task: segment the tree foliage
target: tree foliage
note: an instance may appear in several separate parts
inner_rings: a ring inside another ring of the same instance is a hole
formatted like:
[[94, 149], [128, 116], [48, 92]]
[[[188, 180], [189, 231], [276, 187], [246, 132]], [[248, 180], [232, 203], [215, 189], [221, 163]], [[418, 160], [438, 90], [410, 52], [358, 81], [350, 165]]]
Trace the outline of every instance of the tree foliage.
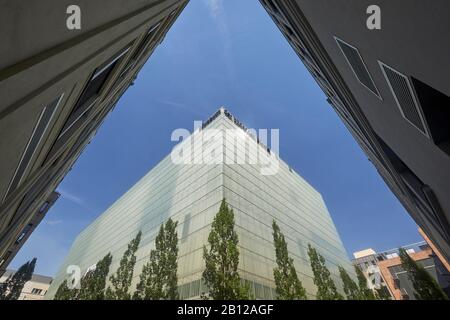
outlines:
[[112, 255], [109, 253], [96, 263], [95, 267], [88, 271], [80, 280], [80, 289], [74, 288], [70, 288], [69, 285], [67, 278], [60, 284], [53, 299], [56, 300], [101, 300], [105, 299], [105, 291], [107, 275], [108, 275], [112, 259]]
[[338, 292], [335, 284], [331, 277], [330, 271], [328, 269], [325, 264], [325, 259], [308, 243], [308, 255], [310, 259], [311, 267], [313, 272], [314, 278], [314, 283], [317, 287], [316, 299], [321, 300], [341, 300], [343, 299], [342, 295]]
[[4, 282], [0, 283], [0, 300], [4, 300], [8, 289], [8, 283], [10, 282], [13, 275], [14, 274], [10, 274], [6, 280]]
[[131, 300], [130, 288], [132, 280], [136, 258], [135, 254], [139, 246], [142, 234], [140, 230], [135, 238], [129, 242], [127, 249], [124, 253], [120, 261], [119, 267], [115, 274], [111, 275], [109, 279], [111, 284], [111, 286], [107, 288], [105, 298], [111, 300]]
[[80, 282], [80, 290], [77, 299], [82, 300], [103, 300], [105, 297], [105, 293], [106, 281], [109, 271], [112, 259], [112, 255], [109, 253], [96, 264], [95, 268], [87, 272], [83, 277]]
[[367, 283], [367, 279], [360, 267], [355, 265], [355, 271], [357, 276], [360, 295], [360, 299], [363, 300], [375, 300], [378, 298], [377, 297], [373, 291], [369, 288]]
[[375, 299], [378, 300], [391, 300], [392, 298], [389, 292], [389, 291], [386, 286], [383, 286], [379, 288], [375, 288]]
[[361, 294], [359, 288], [357, 284], [349, 275], [345, 269], [341, 266], [339, 266], [339, 272], [343, 285], [343, 289], [346, 296], [347, 300], [360, 300], [361, 298]]
[[206, 267], [203, 273], [203, 279], [206, 285], [209, 289], [209, 297], [216, 300], [250, 299], [249, 288], [242, 285], [240, 277], [237, 270], [239, 262], [238, 236], [234, 229], [235, 222], [233, 209], [230, 209], [223, 198], [220, 208], [213, 221], [208, 239], [209, 250], [205, 245], [203, 249], [203, 255]]
[[447, 296], [433, 277], [420, 265], [409, 256], [405, 249], [399, 248], [399, 254], [403, 269], [408, 272], [408, 277], [412, 283], [414, 288], [414, 293], [415, 297], [419, 300], [448, 300]]
[[140, 280], [137, 285], [136, 290], [133, 296], [134, 299], [157, 300], [164, 299], [174, 300], [178, 298], [177, 283], [178, 285], [177, 270], [178, 246], [178, 236], [176, 230], [178, 222], [174, 222], [170, 217], [165, 225], [161, 225], [159, 232], [155, 240], [155, 249], [151, 250], [149, 260], [144, 266], [140, 275]]
[[27, 281], [31, 280], [34, 269], [36, 264], [37, 258], [33, 258], [32, 260], [27, 262], [20, 267], [16, 272], [7, 279], [5, 283], [0, 290], [0, 300], [17, 300], [20, 296], [21, 293], [24, 286]]
[[70, 290], [69, 285], [67, 279], [65, 279], [59, 286], [55, 294], [53, 299], [56, 300], [76, 300], [78, 295], [78, 290], [74, 288]]
[[294, 264], [293, 259], [289, 256], [287, 246], [284, 235], [275, 221], [272, 222], [273, 234], [277, 267], [273, 270], [276, 288], [277, 299], [284, 300], [306, 299], [306, 292], [302, 285], [302, 284], [298, 277]]

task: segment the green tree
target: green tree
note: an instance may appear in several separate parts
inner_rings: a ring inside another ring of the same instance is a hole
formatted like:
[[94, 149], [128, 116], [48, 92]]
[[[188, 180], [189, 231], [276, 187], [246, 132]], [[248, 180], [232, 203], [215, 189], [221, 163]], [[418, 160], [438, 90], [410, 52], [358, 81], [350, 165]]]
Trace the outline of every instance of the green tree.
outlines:
[[345, 269], [341, 266], [339, 266], [339, 271], [340, 275], [343, 285], [343, 289], [346, 296], [347, 300], [360, 300], [361, 298], [360, 292], [359, 288], [357, 284], [349, 275]]
[[124, 253], [120, 261], [119, 267], [115, 274], [111, 275], [109, 279], [112, 286], [107, 288], [105, 298], [111, 300], [131, 300], [131, 295], [129, 291], [131, 284], [135, 265], [136, 261], [136, 256], [135, 254], [139, 246], [142, 234], [140, 230], [135, 238], [129, 242], [127, 249]]
[[415, 297], [419, 300], [448, 300], [447, 296], [433, 277], [420, 265], [409, 256], [405, 249], [399, 248], [399, 254], [403, 269], [408, 272], [408, 277], [412, 283], [414, 288], [414, 293]]
[[272, 224], [273, 230], [273, 235], [277, 267], [273, 270], [276, 287], [277, 299], [284, 300], [306, 299], [306, 292], [302, 285], [302, 284], [298, 277], [294, 264], [293, 259], [289, 256], [287, 246], [284, 235], [277, 224], [274, 219]]
[[330, 271], [328, 269], [325, 264], [325, 259], [308, 243], [308, 255], [310, 259], [311, 267], [313, 272], [314, 278], [314, 283], [317, 287], [316, 299], [321, 300], [341, 300], [343, 299], [342, 295], [338, 293], [336, 286], [334, 282], [331, 277]]
[[80, 289], [79, 293], [77, 297], [80, 300], [103, 300], [105, 297], [105, 291], [107, 275], [108, 275], [112, 259], [112, 255], [109, 253], [95, 265], [95, 269], [88, 271], [83, 277], [80, 281]]
[[234, 229], [235, 222], [233, 209], [230, 209], [223, 198], [219, 211], [213, 220], [210, 233], [208, 237], [209, 251], [205, 245], [203, 251], [203, 255], [206, 267], [203, 273], [203, 279], [209, 290], [209, 297], [216, 300], [250, 299], [249, 287], [241, 285], [241, 280], [237, 270], [239, 262], [238, 236]]
[[175, 300], [179, 298], [177, 287], [178, 282], [177, 273], [178, 243], [178, 237], [176, 229], [178, 223], [169, 218], [165, 225], [161, 225], [159, 232], [155, 240], [155, 249], [151, 250], [149, 260], [144, 266], [140, 275], [140, 279], [133, 297], [135, 299], [155, 300], [164, 299]]
[[377, 298], [373, 291], [369, 288], [367, 283], [367, 279], [360, 267], [355, 265], [355, 270], [357, 277], [358, 281], [358, 285], [360, 294], [360, 298], [363, 300], [376, 300]]
[[[133, 295], [133, 299], [153, 300], [157, 300], [162, 299], [163, 293], [163, 281], [160, 275], [162, 274], [161, 267], [159, 254], [157, 249], [155, 250], [151, 250], [149, 260], [143, 267], [142, 271], [140, 275], [140, 280]], [[163, 230], [163, 226], [159, 231]], [[156, 242], [158, 242], [158, 238], [157, 236]]]
[[379, 289], [375, 288], [375, 299], [378, 300], [391, 300], [391, 296], [386, 286], [381, 286], [383, 287], [377, 288]]
[[2, 290], [3, 292], [0, 298], [2, 300], [17, 300], [20, 296], [21, 293], [24, 286], [27, 281], [31, 280], [33, 274], [37, 259], [33, 258], [32, 260], [25, 263], [10, 277], [8, 279]]
[[74, 288], [72, 289], [69, 288], [67, 279], [65, 279], [59, 286], [57, 290], [53, 299], [56, 300], [76, 300], [78, 296], [78, 290]]
[[2, 283], [0, 283], [0, 300], [5, 300], [6, 295], [7, 293], [8, 287], [8, 283], [11, 281], [13, 274], [10, 274], [6, 280]]
[[169, 218], [169, 219], [166, 223], [165, 259], [164, 267], [165, 265], [164, 276], [165, 281], [164, 292], [164, 298], [167, 299], [174, 300], [179, 298], [178, 291], [177, 263], [178, 257], [178, 235], [176, 230], [178, 223]]

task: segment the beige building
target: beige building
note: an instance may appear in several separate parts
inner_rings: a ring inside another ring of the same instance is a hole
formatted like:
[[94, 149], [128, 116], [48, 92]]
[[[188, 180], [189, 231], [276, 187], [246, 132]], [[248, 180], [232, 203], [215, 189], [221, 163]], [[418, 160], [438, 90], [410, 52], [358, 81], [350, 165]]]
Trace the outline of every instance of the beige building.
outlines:
[[[48, 289], [53, 279], [51, 277], [35, 274], [34, 273], [30, 281], [26, 282], [22, 290], [19, 300], [42, 300]], [[0, 283], [3, 283], [14, 271], [8, 269], [0, 278]]]
[[[399, 1], [381, 0], [377, 1], [361, 0], [331, 1], [327, 0], [259, 0], [324, 92], [330, 105], [337, 113], [392, 191], [446, 259], [450, 258], [450, 143], [450, 82], [448, 74], [450, 67], [450, 42], [446, 41], [450, 24], [450, 2], [446, 0], [434, 0], [432, 6], [426, 1]], [[375, 12], [380, 12], [381, 29], [370, 29], [366, 23]], [[424, 20], [430, 23], [417, 23]]]
[[80, 0], [76, 2], [81, 11], [81, 29], [69, 30], [66, 24], [67, 8], [74, 3], [68, 0], [42, 0], [38, 1], [16, 0], [10, 1], [0, 9], [0, 37], [2, 39], [0, 61], [0, 276], [17, 251], [17, 242], [23, 239], [24, 230], [29, 235], [40, 220], [38, 216], [55, 200], [54, 191], [94, 135], [108, 113], [112, 111], [123, 93], [132, 84], [141, 68], [160, 43], [187, 3], [187, 0]]

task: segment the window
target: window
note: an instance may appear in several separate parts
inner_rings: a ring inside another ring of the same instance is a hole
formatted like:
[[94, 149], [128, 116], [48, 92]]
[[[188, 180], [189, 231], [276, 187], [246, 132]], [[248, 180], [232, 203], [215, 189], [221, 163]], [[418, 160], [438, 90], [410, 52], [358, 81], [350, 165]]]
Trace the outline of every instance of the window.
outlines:
[[420, 218], [424, 218], [429, 223], [437, 230], [444, 239], [450, 240], [450, 225], [433, 191], [429, 186], [424, 184], [421, 180], [397, 155], [380, 137], [376, 136], [379, 143], [389, 161], [399, 175], [408, 191], [409, 197], [421, 214]]
[[273, 2], [272, 0], [266, 0], [266, 2], [272, 12], [278, 14], [279, 12], [278, 8], [277, 7]]
[[190, 293], [190, 297], [196, 297], [200, 295], [200, 280], [196, 280], [191, 283], [191, 289], [190, 287], [191, 292]]
[[392, 279], [394, 280], [394, 288], [399, 289], [400, 287], [400, 280], [397, 278]]
[[134, 51], [132, 56], [131, 58], [132, 62], [133, 60], [135, 61], [139, 59], [140, 55], [144, 50], [147, 45], [148, 45], [158, 29], [162, 22], [160, 21], [154, 25], [149, 29], [147, 33]]
[[425, 121], [424, 116], [418, 104], [408, 77], [389, 66], [379, 61], [380, 66], [402, 116], [412, 125], [427, 137], [429, 137], [429, 133]]
[[129, 46], [103, 65], [95, 69], [90, 79], [83, 90], [66, 121], [57, 139], [51, 149], [48, 153], [44, 162], [44, 163], [62, 148], [71, 136], [68, 132], [73, 132], [82, 125], [88, 116], [93, 106], [97, 101], [103, 89], [114, 69], [120, 62], [123, 57], [129, 49]]
[[144, 37], [137, 46], [134, 50], [129, 60], [120, 72], [112, 87], [113, 91], [125, 78], [129, 72], [129, 71], [133, 69], [140, 58], [142, 54], [148, 46], [151, 40], [155, 34], [162, 22], [162, 20], [154, 25], [149, 29]]
[[263, 286], [260, 284], [255, 282], [254, 284], [255, 288], [255, 298], [258, 299], [264, 299], [264, 295]]
[[16, 245], [19, 244], [28, 233], [32, 227], [34, 225], [30, 223], [31, 224], [29, 224], [23, 229], [21, 233], [17, 239], [15, 243]]
[[125, 54], [130, 49], [127, 48], [100, 67], [96, 68], [77, 101], [70, 114], [58, 138], [60, 138], [79, 120], [84, 117], [85, 117], [97, 100], [103, 88], [116, 66], [118, 65]]
[[449, 127], [450, 119], [450, 97], [425, 83], [411, 76], [411, 84], [415, 91], [419, 105], [426, 121], [431, 137], [436, 145], [438, 145], [442, 150], [448, 154], [450, 154], [450, 125]]
[[47, 201], [43, 203], [43, 204], [39, 209], [39, 213], [43, 213], [49, 206], [51, 204]]
[[0, 262], [0, 266], [2, 266], [8, 259], [12, 253], [13, 252], [9, 251], [1, 258]]
[[48, 105], [44, 107], [39, 116], [31, 135], [25, 148], [23, 152], [18, 165], [11, 180], [7, 190], [4, 196], [3, 201], [7, 197], [9, 193], [17, 188], [22, 182], [34, 156], [39, 149], [42, 139], [45, 135], [52, 119], [58, 107], [63, 96], [63, 93], [59, 97], [54, 100]]
[[379, 98], [381, 99], [381, 97], [376, 86], [357, 48], [351, 45], [336, 37], [335, 38], [337, 43], [347, 62], [350, 66], [352, 70], [359, 82]]
[[41, 295], [40, 294], [42, 293], [43, 289], [34, 288], [31, 290], [31, 294]]

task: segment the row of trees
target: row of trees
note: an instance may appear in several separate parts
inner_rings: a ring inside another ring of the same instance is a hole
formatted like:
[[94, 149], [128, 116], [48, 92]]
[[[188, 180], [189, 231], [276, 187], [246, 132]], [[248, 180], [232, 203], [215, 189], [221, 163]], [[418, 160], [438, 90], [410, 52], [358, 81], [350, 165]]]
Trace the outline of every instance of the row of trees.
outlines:
[[19, 299], [21, 293], [24, 286], [27, 281], [31, 280], [35, 267], [37, 261], [36, 257], [24, 264], [14, 273], [10, 274], [6, 280], [2, 283], [0, 283], [0, 300], [15, 300]]
[[136, 255], [142, 236], [141, 232], [130, 242], [120, 261], [118, 269], [109, 278], [109, 285], [107, 286], [107, 278], [112, 260], [113, 256], [109, 253], [81, 278], [79, 288], [70, 288], [75, 285], [65, 280], [60, 284], [54, 297], [55, 300], [120, 300], [141, 299], [151, 300], [166, 299], [178, 299], [177, 282], [177, 272], [178, 238], [176, 230], [177, 224], [170, 219], [161, 226], [155, 241], [155, 249], [150, 251], [149, 260], [144, 264], [135, 292], [131, 294], [131, 287], [136, 259]]
[[[252, 297], [248, 286], [242, 284], [238, 271], [239, 258], [238, 237], [234, 227], [234, 214], [223, 199], [219, 212], [214, 218], [208, 239], [209, 249], [205, 246], [203, 255], [206, 267], [202, 277], [209, 290], [209, 298], [220, 300], [243, 299], [251, 299]], [[275, 249], [276, 265], [273, 271], [276, 288], [277, 298], [282, 300], [307, 299], [307, 294], [296, 271], [293, 260], [289, 255], [286, 240], [277, 223], [273, 220], [273, 241]], [[308, 252], [314, 277], [314, 283], [317, 288], [316, 298], [323, 300], [335, 300], [344, 298], [339, 292], [325, 263], [325, 259], [312, 246], [308, 244]], [[358, 284], [352, 279], [344, 268], [339, 267], [339, 269], [347, 299], [376, 299], [375, 295], [367, 286], [367, 280], [359, 269]]]
[[[274, 277], [276, 288], [277, 298], [284, 300], [303, 300], [307, 299], [306, 291], [298, 277], [293, 260], [289, 255], [285, 238], [276, 222], [274, 220], [272, 225], [277, 267], [274, 270]], [[345, 298], [339, 293], [329, 270], [326, 266], [325, 260], [323, 256], [319, 254], [315, 248], [308, 244], [308, 254], [314, 278], [312, 279], [317, 288], [316, 299], [321, 300], [341, 300]], [[362, 272], [357, 267], [358, 279], [358, 284], [352, 279], [344, 268], [339, 265], [339, 271], [343, 286], [344, 291], [347, 299], [354, 300], [371, 300], [375, 299], [375, 295], [367, 286], [367, 282]]]
[[[67, 280], [63, 281], [56, 292], [55, 299], [89, 300], [106, 299], [122, 300], [133, 299], [155, 300], [164, 299], [178, 299], [177, 282], [178, 235], [176, 231], [177, 223], [169, 219], [160, 229], [155, 241], [155, 249], [151, 250], [148, 260], [143, 267], [136, 289], [132, 296], [130, 291], [136, 259], [136, 254], [141, 238], [141, 232], [129, 243], [116, 272], [109, 277], [109, 286], [105, 287], [113, 255], [108, 254], [96, 264], [95, 269], [88, 271], [81, 279], [79, 289], [69, 289]], [[252, 299], [251, 290], [240, 277], [238, 270], [239, 261], [238, 236], [235, 230], [234, 214], [223, 199], [219, 211], [214, 218], [208, 240], [208, 246], [203, 246], [203, 256], [206, 267], [201, 277], [208, 289], [208, 294], [202, 293], [203, 299], [232, 300]], [[273, 241], [275, 249], [276, 265], [273, 271], [277, 297], [284, 300], [307, 299], [307, 294], [296, 271], [293, 259], [289, 256], [286, 240], [277, 223], [273, 220]], [[316, 299], [323, 300], [343, 300], [344, 296], [339, 293], [323, 256], [308, 243], [308, 251], [314, 282], [317, 288]], [[446, 297], [432, 277], [404, 252], [401, 256], [404, 267], [412, 278], [417, 298], [434, 299]], [[346, 300], [371, 300], [388, 298], [368, 288], [366, 278], [359, 268], [355, 267], [357, 281], [353, 280], [343, 266], [338, 267]]]

